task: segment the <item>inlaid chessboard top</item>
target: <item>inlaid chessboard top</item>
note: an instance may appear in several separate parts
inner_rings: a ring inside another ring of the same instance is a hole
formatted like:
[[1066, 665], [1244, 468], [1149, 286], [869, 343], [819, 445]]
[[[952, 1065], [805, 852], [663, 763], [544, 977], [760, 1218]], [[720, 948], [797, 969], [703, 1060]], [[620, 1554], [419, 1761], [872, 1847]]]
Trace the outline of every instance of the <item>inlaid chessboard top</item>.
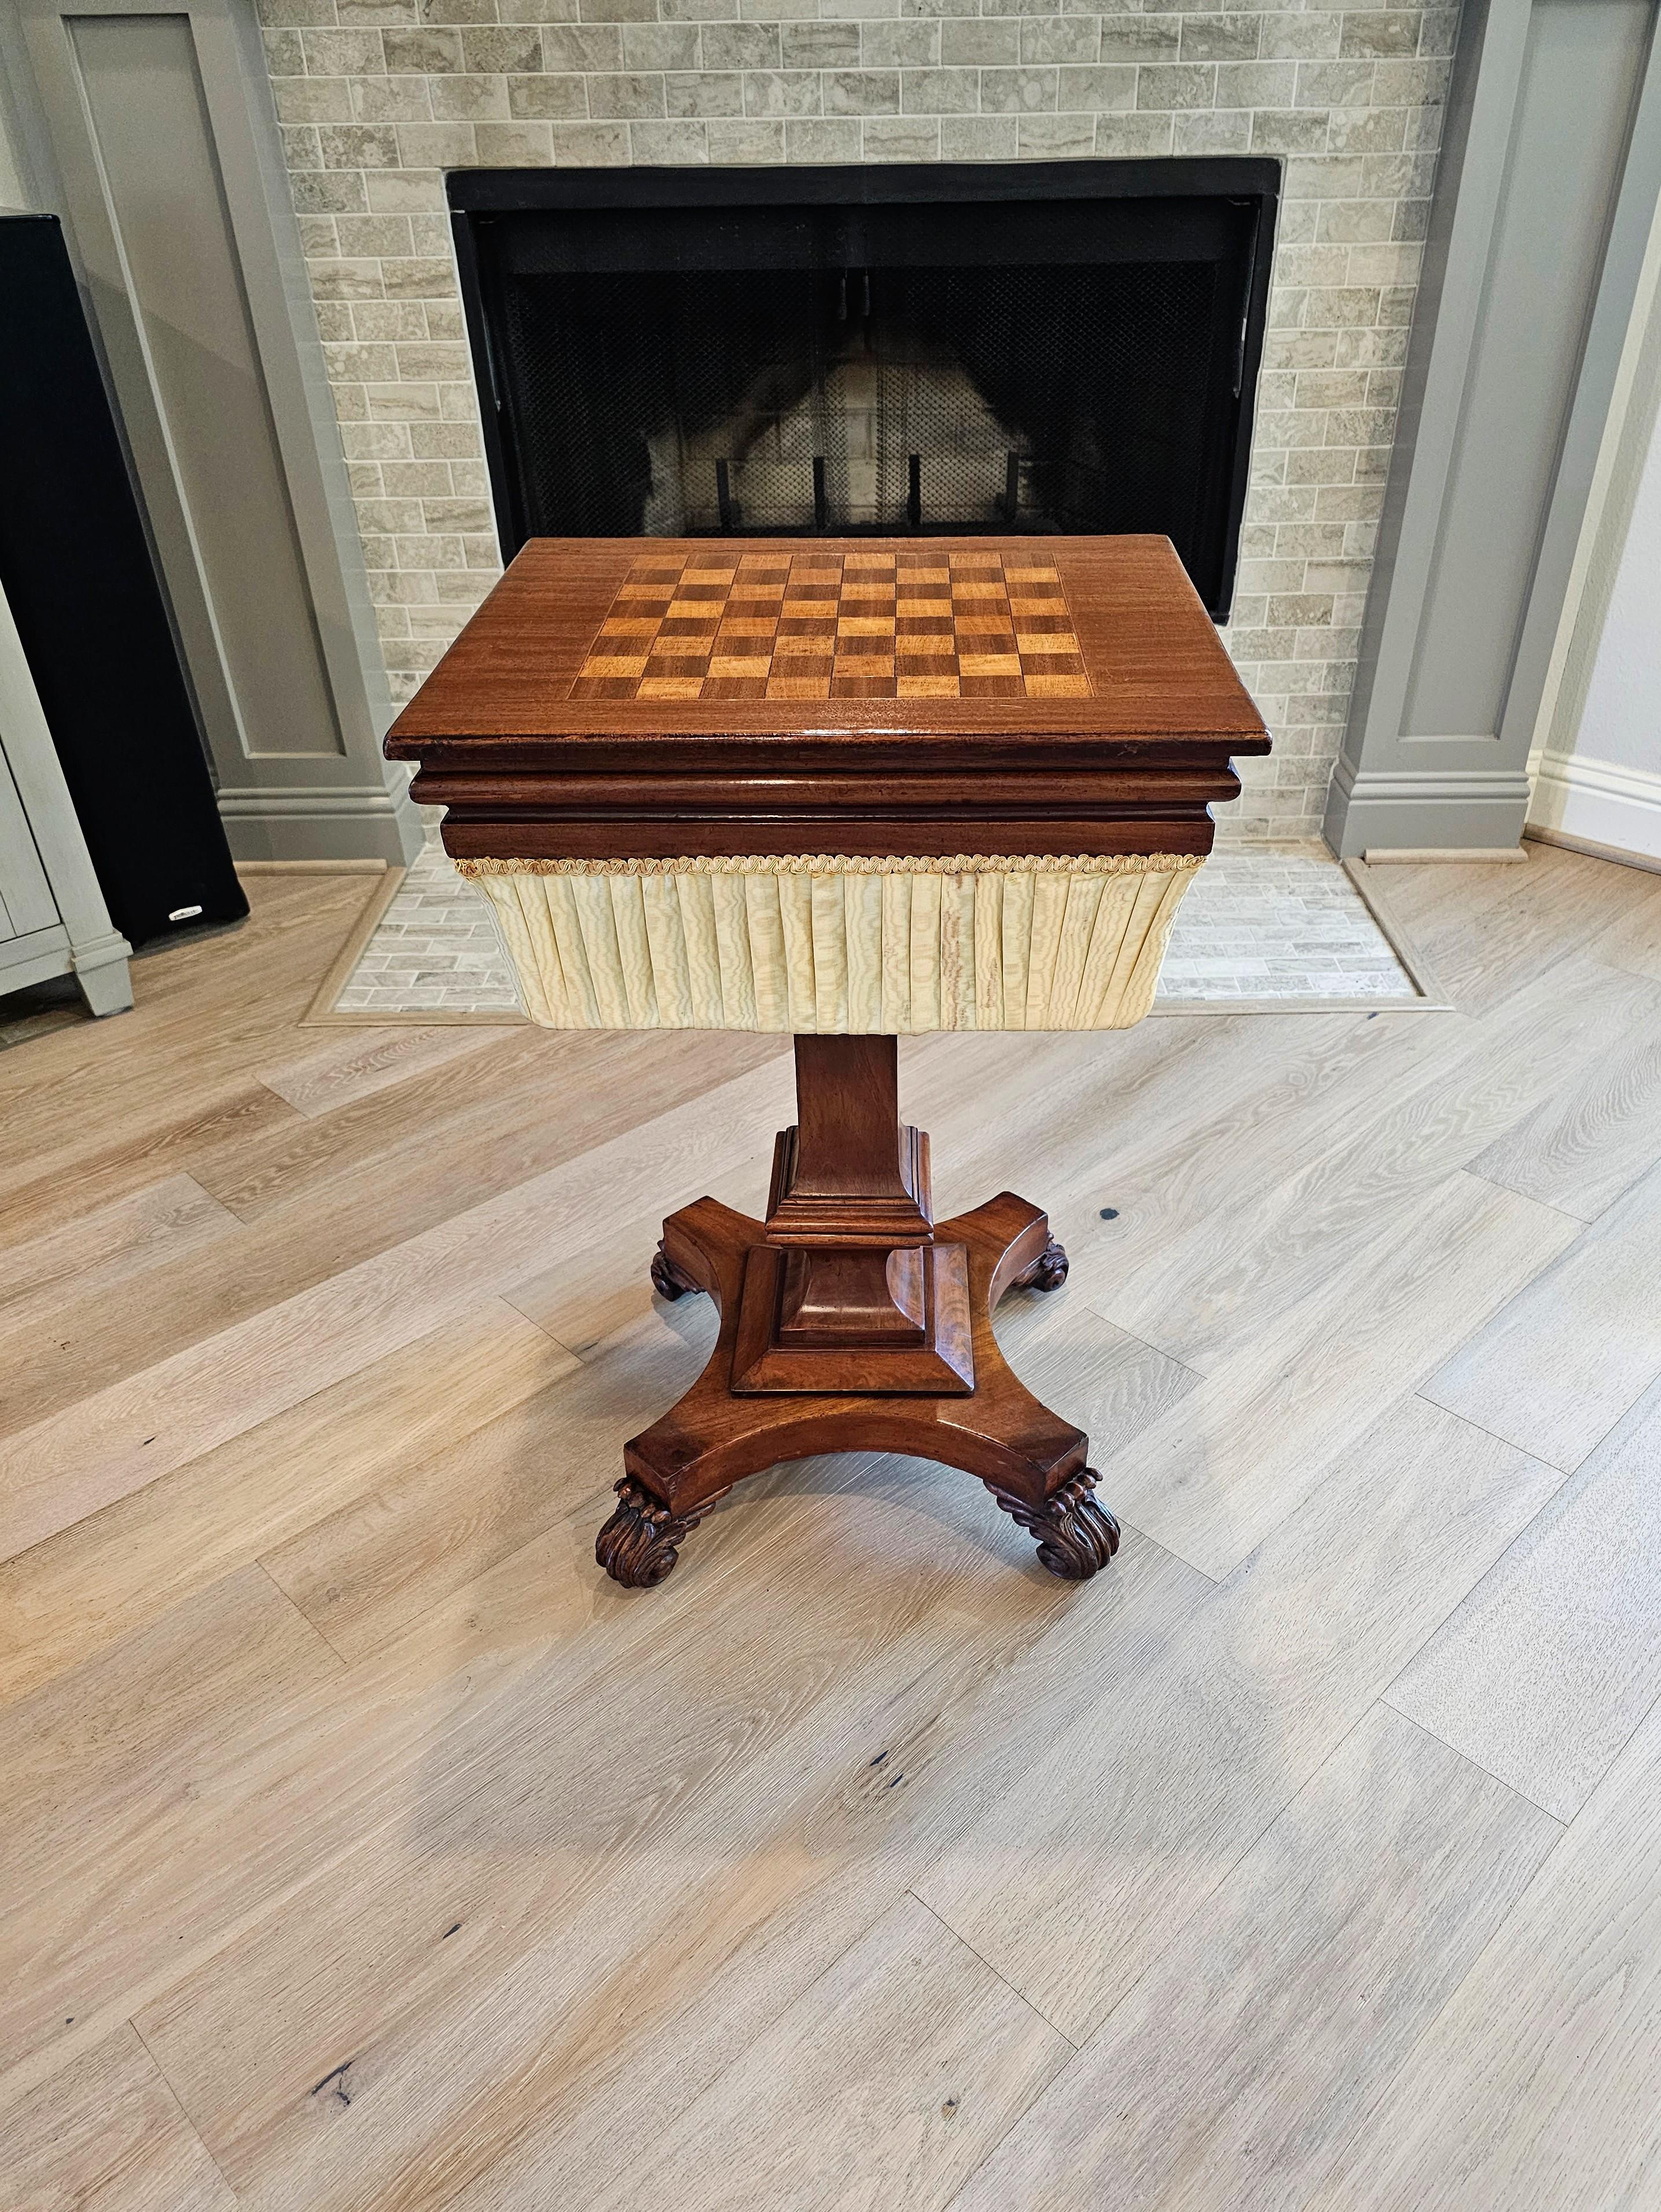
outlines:
[[1056, 562], [1037, 551], [904, 550], [897, 551], [741, 550], [726, 543], [697, 550], [647, 556], [632, 563], [571, 686], [576, 697], [630, 701], [820, 701], [830, 699], [1080, 698], [1092, 690]]
[[660, 769], [770, 740], [790, 744], [794, 757], [865, 754], [918, 766], [935, 752], [953, 762], [984, 747], [1001, 759], [1044, 746], [1193, 745], [1208, 755], [1267, 752], [1265, 730], [1171, 543], [1161, 537], [1024, 536], [945, 538], [533, 539], [527, 542], [389, 732], [389, 755], [426, 763], [551, 765], [551, 744], [600, 760], [617, 749]]

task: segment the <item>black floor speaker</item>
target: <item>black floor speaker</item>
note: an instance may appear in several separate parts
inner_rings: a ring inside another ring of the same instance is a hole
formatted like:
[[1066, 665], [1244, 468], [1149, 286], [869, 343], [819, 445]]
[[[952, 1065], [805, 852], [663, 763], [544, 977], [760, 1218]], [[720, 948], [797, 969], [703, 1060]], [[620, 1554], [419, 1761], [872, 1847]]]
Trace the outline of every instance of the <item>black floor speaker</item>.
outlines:
[[0, 586], [9, 603], [113, 923], [135, 945], [247, 914], [222, 825], [192, 697], [58, 218], [47, 214], [0, 214]]

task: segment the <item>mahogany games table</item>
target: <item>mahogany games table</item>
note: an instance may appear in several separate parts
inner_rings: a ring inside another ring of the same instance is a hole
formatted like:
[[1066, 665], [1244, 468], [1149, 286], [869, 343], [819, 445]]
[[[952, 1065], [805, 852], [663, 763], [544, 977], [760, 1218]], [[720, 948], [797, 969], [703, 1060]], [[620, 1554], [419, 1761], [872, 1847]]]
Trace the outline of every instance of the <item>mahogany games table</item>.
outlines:
[[779, 1136], [764, 1222], [704, 1198], [667, 1218], [652, 1278], [666, 1298], [703, 1291], [719, 1305], [721, 1335], [704, 1372], [674, 1407], [624, 1447], [618, 1506], [597, 1539], [599, 1564], [628, 1586], [661, 1582], [704, 1510], [743, 1478], [787, 1458], [851, 1449], [912, 1454], [964, 1468], [1035, 1537], [1045, 1568], [1081, 1580], [1113, 1556], [1118, 1528], [1094, 1496], [1086, 1437], [1026, 1392], [1001, 1358], [990, 1317], [1007, 1290], [1058, 1286], [1068, 1264], [1039, 1208], [1007, 1192], [948, 1222], [932, 1219], [928, 1138], [898, 1119], [896, 1037], [924, 1030], [1124, 1028], [1147, 1012], [1176, 904], [1212, 844], [1209, 804], [1238, 793], [1230, 757], [1266, 753], [1269, 739], [1168, 541], [1159, 537], [532, 540], [389, 732], [388, 755], [420, 763], [415, 796], [446, 805], [445, 847], [494, 902], [532, 1019], [563, 1028], [704, 1027], [794, 1032], [799, 1119]]

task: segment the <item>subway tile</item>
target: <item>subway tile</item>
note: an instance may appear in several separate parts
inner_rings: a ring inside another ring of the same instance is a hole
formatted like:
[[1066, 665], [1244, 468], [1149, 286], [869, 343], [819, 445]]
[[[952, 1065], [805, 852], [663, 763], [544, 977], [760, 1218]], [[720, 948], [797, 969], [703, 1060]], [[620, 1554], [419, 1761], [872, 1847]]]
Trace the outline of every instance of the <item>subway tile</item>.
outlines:
[[[1026, 65], [1056, 64], [1094, 64], [1101, 56], [1104, 32], [1109, 27], [1095, 16], [1031, 17], [1019, 21], [1019, 61]], [[1153, 58], [1138, 53], [1118, 54], [1115, 58], [1123, 59]], [[1174, 33], [1170, 41], [1171, 52], [1177, 51]]]
[[463, 67], [460, 31], [452, 28], [424, 28], [413, 30], [392, 29], [383, 33], [386, 71], [393, 75], [411, 74], [423, 75], [459, 71]]
[[821, 76], [816, 70], [763, 71], [746, 73], [743, 80], [745, 114], [758, 117], [804, 117], [819, 113], [821, 104]]
[[1097, 66], [1062, 66], [1058, 72], [1058, 106], [1064, 110], [1090, 110], [1109, 112], [1130, 108], [1137, 104], [1136, 91], [1140, 72], [1128, 66], [1104, 64]]
[[785, 158], [782, 122], [715, 120], [707, 125], [711, 162], [735, 164], [777, 164]]
[[742, 76], [736, 72], [700, 72], [696, 74], [667, 76], [665, 80], [666, 114], [671, 118], [700, 118], [740, 115], [743, 108]]
[[1275, 13], [1260, 17], [1259, 54], [1261, 58], [1320, 59], [1335, 58], [1340, 52], [1343, 17], [1339, 13]]
[[541, 34], [538, 27], [464, 28], [460, 33], [464, 68], [472, 73], [526, 73], [542, 66]]
[[497, 120], [508, 118], [512, 113], [506, 77], [499, 76], [465, 75], [434, 78], [430, 87], [433, 116], [439, 120]]
[[980, 116], [971, 117], [951, 116], [941, 119], [941, 158], [948, 162], [1017, 159], [1019, 150], [1017, 118], [1013, 116]]
[[628, 119], [665, 116], [666, 111], [663, 76], [654, 74], [607, 74], [587, 77], [588, 113], [596, 119]]
[[900, 79], [897, 71], [827, 71], [824, 82], [824, 104], [826, 113], [846, 115], [873, 115], [898, 112], [900, 106]]
[[781, 27], [782, 64], [786, 70], [856, 67], [861, 56], [861, 30], [857, 24], [804, 22], [784, 25]]
[[272, 88], [278, 122], [289, 125], [349, 122], [354, 118], [350, 86], [347, 78], [301, 77], [275, 80]]
[[988, 114], [1054, 112], [1057, 106], [1058, 82], [1061, 73], [1056, 67], [1012, 69], [989, 69], [982, 71], [980, 82], [980, 106]]
[[1133, 15], [1107, 15], [1100, 21], [1099, 57], [1103, 62], [1176, 63], [1179, 58], [1182, 31], [1180, 18]]
[[1217, 74], [1212, 66], [1180, 64], [1171, 65], [1151, 64], [1138, 67], [1135, 106], [1145, 109], [1204, 108], [1214, 105]]
[[1208, 13], [1184, 15], [1181, 33], [1181, 60], [1185, 63], [1202, 63], [1256, 59], [1259, 49], [1260, 18], [1255, 14], [1215, 14]]
[[545, 121], [481, 122], [475, 126], [478, 160], [484, 167], [545, 167], [553, 165], [551, 125]]
[[627, 126], [620, 122], [555, 123], [551, 127], [555, 166], [618, 167], [626, 165], [630, 156]]
[[1248, 111], [1188, 111], [1176, 116], [1172, 149], [1178, 155], [1243, 154], [1249, 149], [1251, 117]]
[[578, 73], [621, 70], [623, 64], [622, 31], [611, 26], [561, 26], [545, 27], [541, 33], [542, 59], [540, 66], [548, 71]]
[[940, 123], [936, 120], [904, 115], [897, 117], [870, 117], [863, 124], [862, 146], [865, 159], [875, 161], [929, 161], [940, 158]]
[[697, 26], [652, 24], [627, 24], [622, 33], [623, 67], [630, 73], [695, 70], [698, 65], [699, 33]]
[[1216, 105], [1229, 108], [1291, 109], [1294, 106], [1297, 87], [1296, 65], [1283, 62], [1243, 62], [1219, 64], [1216, 75]]
[[1128, 113], [1100, 115], [1096, 120], [1093, 152], [1099, 156], [1116, 158], [1156, 158], [1171, 153], [1174, 137], [1174, 117], [1169, 114]]
[[1374, 12], [1346, 12], [1342, 17], [1343, 30], [1340, 51], [1343, 55], [1392, 58], [1417, 55], [1422, 17], [1418, 9]]
[[946, 112], [975, 112], [979, 106], [979, 73], [972, 69], [904, 70], [901, 74], [901, 105], [903, 112], [938, 117]]
[[587, 113], [587, 88], [588, 80], [581, 76], [548, 73], [507, 80], [510, 114], [514, 118], [558, 120], [586, 117]]
[[702, 67], [715, 70], [778, 69], [782, 61], [781, 30], [776, 24], [705, 24], [701, 30]]
[[861, 26], [861, 66], [869, 69], [885, 68], [916, 69], [935, 66], [940, 63], [943, 31], [940, 21], [867, 22]]
[[1329, 62], [1300, 62], [1297, 66], [1298, 85], [1294, 106], [1304, 108], [1353, 107], [1367, 104], [1372, 96], [1375, 64], [1368, 60], [1342, 60]]
[[1095, 118], [1083, 114], [1023, 114], [1019, 118], [1018, 148], [1022, 159], [1075, 159], [1090, 157], [1097, 150]]
[[861, 159], [861, 138], [860, 121], [853, 118], [816, 118], [786, 121], [786, 158], [792, 163], [830, 165], [856, 162]]
[[418, 122], [432, 118], [431, 88], [435, 79], [424, 76], [351, 79], [352, 111], [354, 120], [368, 123]]
[[1020, 24], [1014, 17], [952, 20], [941, 25], [940, 58], [946, 65], [974, 65], [985, 69], [1013, 66], [1020, 59]]

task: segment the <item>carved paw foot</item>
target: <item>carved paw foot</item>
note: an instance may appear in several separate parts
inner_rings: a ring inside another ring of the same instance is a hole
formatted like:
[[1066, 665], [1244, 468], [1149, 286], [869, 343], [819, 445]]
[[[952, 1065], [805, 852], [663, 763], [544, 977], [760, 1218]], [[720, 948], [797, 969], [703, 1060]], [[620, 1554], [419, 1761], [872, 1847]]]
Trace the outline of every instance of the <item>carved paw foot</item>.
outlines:
[[699, 1289], [699, 1285], [676, 1268], [667, 1257], [663, 1243], [660, 1240], [650, 1266], [651, 1280], [656, 1293], [672, 1302]]
[[1013, 1287], [1049, 1292], [1060, 1287], [1068, 1276], [1069, 1262], [1064, 1249], [1054, 1237], [1050, 1237], [1043, 1253], [1014, 1279]]
[[627, 1588], [650, 1588], [664, 1581], [677, 1565], [679, 1542], [698, 1524], [698, 1514], [678, 1519], [662, 1503], [631, 1478], [625, 1478], [616, 1486], [619, 1504], [596, 1538], [596, 1561], [614, 1581]]
[[1050, 1572], [1071, 1582], [1088, 1579], [1111, 1559], [1120, 1545], [1120, 1527], [1112, 1515], [1092, 1494], [1098, 1477], [1095, 1470], [1086, 1468], [1068, 1480], [1038, 1508], [989, 1484], [1000, 1507], [1038, 1539], [1037, 1559]]

